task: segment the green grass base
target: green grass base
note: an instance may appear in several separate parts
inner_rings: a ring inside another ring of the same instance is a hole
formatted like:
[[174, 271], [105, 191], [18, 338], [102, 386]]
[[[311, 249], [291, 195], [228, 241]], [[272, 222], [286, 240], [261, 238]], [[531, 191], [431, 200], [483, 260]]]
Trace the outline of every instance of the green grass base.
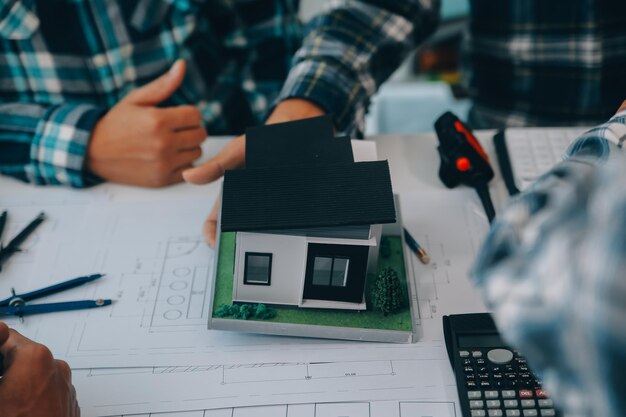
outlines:
[[[404, 307], [398, 311], [385, 317], [381, 311], [372, 311], [372, 304], [370, 298], [370, 291], [377, 276], [370, 274], [367, 278], [365, 295], [367, 304], [367, 311], [361, 311], [314, 309], [272, 305], [267, 304], [278, 312], [275, 318], [262, 321], [267, 322], [359, 328], [404, 331], [412, 331], [412, 323], [401, 237], [397, 236], [386, 236], [390, 243], [391, 255], [386, 259], [379, 255], [378, 266], [378, 272], [389, 266], [396, 270], [402, 286], [404, 301]], [[220, 306], [232, 304], [234, 262], [235, 254], [235, 232], [221, 233], [215, 287], [214, 292], [213, 317], [216, 318], [215, 313]], [[226, 318], [233, 320], [239, 320], [234, 318]]]

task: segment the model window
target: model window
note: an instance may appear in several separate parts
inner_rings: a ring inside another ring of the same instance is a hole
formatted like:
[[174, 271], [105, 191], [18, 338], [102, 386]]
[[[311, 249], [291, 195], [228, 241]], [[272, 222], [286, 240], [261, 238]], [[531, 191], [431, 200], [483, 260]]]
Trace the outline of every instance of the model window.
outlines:
[[316, 256], [314, 262], [312, 284], [316, 286], [346, 287], [348, 274], [349, 260], [348, 258], [335, 257], [328, 257]]
[[244, 284], [249, 285], [270, 285], [271, 279], [272, 254], [266, 253], [255, 253], [247, 252], [245, 256]]

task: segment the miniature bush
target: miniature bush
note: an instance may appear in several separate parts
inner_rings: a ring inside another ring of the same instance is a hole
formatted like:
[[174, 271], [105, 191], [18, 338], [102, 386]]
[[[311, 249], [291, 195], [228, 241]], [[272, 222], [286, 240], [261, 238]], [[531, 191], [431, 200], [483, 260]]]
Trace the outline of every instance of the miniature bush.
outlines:
[[215, 316], [219, 318], [223, 318], [227, 317], [231, 315], [230, 310], [231, 306], [229, 305], [223, 304], [216, 310], [215, 315]]
[[254, 316], [256, 318], [261, 320], [274, 318], [276, 315], [276, 310], [267, 307], [266, 305], [262, 304], [258, 304], [255, 311]]
[[375, 308], [383, 312], [384, 316], [396, 311], [402, 306], [402, 291], [400, 281], [397, 272], [393, 268], [387, 267], [380, 273], [375, 282], [372, 294], [372, 302]]
[[237, 319], [247, 320], [254, 316], [255, 319], [264, 320], [274, 318], [277, 313], [275, 309], [270, 308], [263, 304], [239, 304], [229, 305], [223, 304], [215, 312], [215, 317], [222, 318], [231, 317]]

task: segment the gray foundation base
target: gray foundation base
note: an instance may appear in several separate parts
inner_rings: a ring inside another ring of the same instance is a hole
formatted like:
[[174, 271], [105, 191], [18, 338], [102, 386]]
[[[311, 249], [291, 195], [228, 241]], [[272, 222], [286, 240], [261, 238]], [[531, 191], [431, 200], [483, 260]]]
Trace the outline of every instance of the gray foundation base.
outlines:
[[262, 334], [291, 336], [347, 340], [377, 342], [396, 343], [412, 343], [417, 341], [417, 336], [414, 332], [372, 329], [352, 328], [328, 326], [277, 323], [249, 320], [227, 319], [214, 318], [209, 321], [209, 328], [217, 330], [226, 330]]

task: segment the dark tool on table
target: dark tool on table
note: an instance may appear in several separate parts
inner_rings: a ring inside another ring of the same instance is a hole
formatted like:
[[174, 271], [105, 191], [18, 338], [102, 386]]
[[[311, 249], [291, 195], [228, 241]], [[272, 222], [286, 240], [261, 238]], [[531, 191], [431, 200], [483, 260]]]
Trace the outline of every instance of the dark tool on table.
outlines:
[[39, 304], [27, 304], [28, 301], [34, 300], [65, 291], [94, 281], [104, 276], [103, 274], [96, 274], [77, 278], [24, 294], [16, 294], [14, 289], [11, 289], [12, 295], [8, 298], [4, 300], [0, 300], [0, 317], [7, 316], [16, 316], [21, 318], [26, 315], [41, 314], [56, 312], [95, 308], [111, 305], [113, 300], [107, 299], [87, 300], [63, 302]]
[[435, 123], [435, 128], [439, 141], [438, 151], [440, 156], [441, 163], [439, 171], [439, 177], [448, 188], [453, 188], [460, 184], [475, 188], [488, 218], [491, 223], [496, 214], [491, 197], [489, 193], [488, 183], [494, 176], [494, 172], [491, 166], [487, 155], [475, 137], [466, 125], [456, 116], [450, 112], [445, 112]]
[[20, 246], [35, 230], [45, 219], [45, 214], [41, 213], [24, 228], [5, 246], [2, 245], [2, 234], [6, 224], [7, 218], [7, 213], [5, 210], [0, 216], [0, 271], [2, 270], [2, 266], [7, 259], [14, 254], [21, 251]]

